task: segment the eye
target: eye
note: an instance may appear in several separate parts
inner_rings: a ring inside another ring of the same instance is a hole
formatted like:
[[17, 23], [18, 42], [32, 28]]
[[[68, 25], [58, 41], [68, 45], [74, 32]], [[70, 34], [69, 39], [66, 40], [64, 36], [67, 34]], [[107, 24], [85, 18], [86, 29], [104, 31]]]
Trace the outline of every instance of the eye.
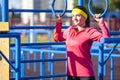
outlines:
[[81, 17], [81, 15], [79, 14], [75, 15], [78, 17]]

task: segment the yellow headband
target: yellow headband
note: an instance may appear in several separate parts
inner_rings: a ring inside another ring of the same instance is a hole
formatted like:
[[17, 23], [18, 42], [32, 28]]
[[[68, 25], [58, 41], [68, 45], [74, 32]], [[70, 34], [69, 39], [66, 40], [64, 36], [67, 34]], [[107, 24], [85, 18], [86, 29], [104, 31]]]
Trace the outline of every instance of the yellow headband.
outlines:
[[77, 12], [81, 14], [81, 15], [85, 17], [86, 20], [88, 16], [87, 15], [83, 10], [76, 8], [72, 10], [72, 13]]

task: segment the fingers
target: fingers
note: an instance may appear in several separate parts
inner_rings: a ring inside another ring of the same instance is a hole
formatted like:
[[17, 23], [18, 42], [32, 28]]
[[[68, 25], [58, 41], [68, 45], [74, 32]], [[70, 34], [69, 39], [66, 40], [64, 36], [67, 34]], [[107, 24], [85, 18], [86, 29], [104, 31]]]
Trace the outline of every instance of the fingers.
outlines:
[[98, 22], [103, 20], [104, 19], [99, 16], [102, 14], [96, 14], [92, 17], [97, 21], [98, 21]]
[[58, 21], [62, 21], [62, 16], [61, 18], [60, 14], [57, 14]]
[[99, 19], [101, 14], [95, 14], [94, 17], [95, 19]]

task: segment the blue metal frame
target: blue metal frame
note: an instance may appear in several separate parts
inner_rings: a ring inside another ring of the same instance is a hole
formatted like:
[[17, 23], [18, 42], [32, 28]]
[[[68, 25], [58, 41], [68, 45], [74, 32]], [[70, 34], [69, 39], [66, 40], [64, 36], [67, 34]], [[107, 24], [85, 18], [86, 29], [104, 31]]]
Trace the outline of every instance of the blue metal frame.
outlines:
[[8, 0], [2, 0], [1, 9], [2, 7], [2, 22], [8, 22]]
[[[64, 9], [60, 15], [61, 16], [63, 16], [65, 13], [67, 9], [67, 0], [64, 0], [65, 5]], [[57, 16], [54, 8], [55, 2], [55, 0], [53, 0], [52, 5], [52, 11], [54, 16]]]
[[[66, 44], [64, 43], [51, 43], [53, 42], [47, 43], [30, 43], [20, 44], [20, 34], [16, 33], [2, 33], [1, 35], [0, 33], [0, 37], [5, 38], [3, 37], [16, 38], [15, 43], [17, 45], [11, 44], [10, 48], [11, 47], [14, 47], [16, 56], [15, 59], [15, 67], [13, 66], [12, 65], [10, 61], [8, 60], [7, 59], [1, 51], [0, 53], [6, 60], [16, 72], [15, 73], [15, 80], [26, 79], [35, 79], [42, 78], [40, 79], [44, 80], [44, 78], [51, 78], [51, 80], [55, 79], [53, 78], [55, 77], [59, 77], [66, 76], [66, 74], [54, 75], [54, 69], [53, 71], [54, 66], [52, 65], [54, 65], [54, 61], [65, 60], [67, 59], [58, 59], [60, 60], [54, 59], [54, 53], [61, 52], [59, 53], [64, 53], [65, 55], [65, 51], [61, 51], [57, 50], [57, 47], [55, 51], [51, 50], [41, 50], [41, 55], [40, 60], [22, 60], [24, 59], [23, 52], [25, 51], [29, 51], [31, 50], [36, 51], [40, 51], [40, 49], [38, 50], [35, 49], [35, 47], [33, 47], [29, 49], [26, 47], [30, 46], [51, 45], [55, 45]], [[118, 54], [112, 54], [114, 49], [115, 50], [116, 50], [116, 46], [117, 46], [120, 40], [120, 38], [104, 38], [103, 40], [102, 38], [99, 44], [99, 49], [96, 50], [100, 53], [98, 54], [96, 54], [96, 51], [91, 54], [97, 56], [98, 56], [99, 61], [98, 64], [98, 74], [99, 80], [104, 80], [104, 71], [105, 67], [104, 67], [106, 62], [110, 57], [111, 61], [111, 80], [115, 79], [114, 78], [114, 57], [120, 57], [120, 55]], [[51, 12], [53, 11], [53, 14], [56, 15], [55, 12], [62, 12], [61, 16], [63, 16], [65, 12], [71, 12], [71, 10], [66, 10], [67, 2], [64, 0], [66, 5], [65, 6], [64, 10], [54, 10], [54, 5], [55, 0], [53, 1], [52, 8], [53, 9], [52, 11], [50, 10], [38, 10], [22, 9], [24, 10], [18, 9], [9, 9], [8, 11], [8, 0], [2, 0], [2, 21], [4, 22], [8, 22], [8, 12]], [[19, 69], [24, 69], [23, 64], [24, 63], [29, 63], [33, 62], [41, 62], [42, 71], [40, 73], [41, 76], [31, 77], [33, 76], [29, 77], [25, 77], [23, 73], [25, 72]], [[44, 72], [44, 62], [46, 62], [47, 61], [51, 61], [52, 63], [50, 64], [51, 68], [50, 66], [52, 73], [51, 71], [51, 75], [45, 75]], [[104, 49], [105, 43], [115, 43], [114, 47], [110, 50], [106, 50]], [[52, 54], [50, 58], [51, 59], [44, 59], [44, 52], [50, 52]], [[94, 12], [93, 14], [91, 7], [92, 0], [89, 0], [88, 7], [91, 15], [94, 16]], [[101, 17], [105, 15], [108, 9], [108, 0], [106, 0], [106, 6], [105, 10], [101, 15]], [[78, 0], [78, 5], [84, 6], [84, 0]], [[24, 28], [20, 26], [21, 27], [10, 27], [11, 29], [15, 29], [17, 28], [22, 29], [26, 28], [24, 26]], [[33, 29], [37, 29], [41, 27], [31, 26], [33, 27], [29, 27], [31, 30], [31, 28]], [[54, 26], [48, 26], [50, 27], [46, 27], [46, 29], [51, 28], [49, 29], [54, 29]], [[21, 50], [20, 46], [24, 46], [24, 48], [22, 48], [22, 52], [21, 54]], [[120, 32], [116, 33], [113, 32], [114, 35], [119, 34], [119, 33]], [[105, 50], [107, 52], [105, 53], [109, 53], [108, 54], [104, 54]], [[21, 57], [22, 55], [22, 59], [21, 61]], [[11, 80], [14, 79], [13, 77]], [[108, 56], [107, 57], [107, 58], [104, 57]], [[21, 64], [22, 66], [22, 67], [20, 66]], [[65, 28], [67, 27], [66, 25]], [[41, 29], [43, 28], [42, 26]]]
[[15, 47], [16, 48], [15, 53], [15, 57], [16, 55], [15, 60], [15, 68], [13, 65], [6, 57], [5, 55], [4, 57], [4, 53], [0, 52], [0, 53], [2, 56], [14, 70], [15, 72], [15, 80], [20, 80], [21, 78], [20, 74], [21, 76], [21, 69], [20, 71], [21, 67], [20, 62], [21, 57], [20, 52], [21, 51], [20, 48], [20, 41], [21, 43], [20, 37], [20, 33], [2, 33], [1, 35], [0, 33], [0, 38], [15, 38], [16, 39], [15, 44], [16, 44]]
[[[88, 8], [91, 15], [94, 16], [95, 13], [92, 11], [91, 3], [92, 5], [92, 0], [89, 0], [88, 4]], [[107, 13], [109, 5], [108, 4], [108, 0], [105, 0], [106, 6], [106, 7], [103, 13], [101, 13], [100, 17], [102, 17]]]

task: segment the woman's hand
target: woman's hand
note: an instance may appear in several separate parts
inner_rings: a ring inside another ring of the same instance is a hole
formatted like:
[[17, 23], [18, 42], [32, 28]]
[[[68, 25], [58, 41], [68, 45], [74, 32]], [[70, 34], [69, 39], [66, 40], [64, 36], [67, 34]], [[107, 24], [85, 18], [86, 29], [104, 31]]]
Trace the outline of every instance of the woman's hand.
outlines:
[[61, 18], [60, 14], [57, 15], [57, 20], [58, 22], [62, 22], [62, 16]]
[[100, 15], [102, 14], [96, 14], [92, 17], [98, 22], [99, 22], [103, 20], [103, 18], [100, 18]]

